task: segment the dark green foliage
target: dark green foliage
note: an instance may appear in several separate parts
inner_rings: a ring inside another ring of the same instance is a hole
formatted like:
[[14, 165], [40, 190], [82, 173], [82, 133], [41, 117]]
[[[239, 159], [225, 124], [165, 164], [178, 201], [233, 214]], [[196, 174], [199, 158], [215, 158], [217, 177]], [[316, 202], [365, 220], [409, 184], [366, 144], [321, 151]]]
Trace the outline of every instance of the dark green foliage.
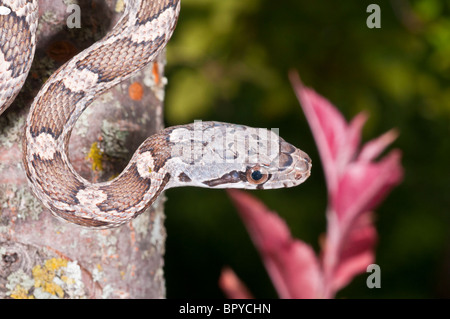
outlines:
[[[365, 284], [366, 274], [358, 277], [337, 297], [354, 298], [450, 297], [450, 285], [448, 249], [450, 176], [449, 172], [450, 144], [450, 2], [438, 0], [345, 1], [261, 0], [183, 0], [181, 16], [177, 29], [168, 49], [166, 116], [167, 125], [181, 124], [198, 119], [241, 123], [252, 126], [280, 129], [280, 135], [309, 154], [313, 161], [313, 174], [306, 183], [294, 189], [267, 191], [254, 193], [286, 220], [294, 236], [308, 242], [318, 250], [318, 238], [325, 230], [326, 189], [319, 158], [307, 123], [286, 75], [290, 69], [297, 69], [305, 84], [330, 100], [349, 119], [365, 109], [371, 115], [364, 131], [364, 141], [369, 140], [394, 127], [401, 133], [393, 147], [402, 149], [405, 180], [376, 211], [376, 224], [379, 234], [376, 262], [380, 265], [382, 273], [381, 289], [368, 289]], [[263, 266], [235, 210], [224, 191], [182, 188], [168, 191], [166, 207], [168, 236], [166, 258], [167, 297], [222, 297], [217, 283], [221, 268], [230, 265], [256, 297], [277, 297]], [[369, 3], [377, 3], [381, 9], [381, 29], [371, 29], [366, 27], [366, 9]]]

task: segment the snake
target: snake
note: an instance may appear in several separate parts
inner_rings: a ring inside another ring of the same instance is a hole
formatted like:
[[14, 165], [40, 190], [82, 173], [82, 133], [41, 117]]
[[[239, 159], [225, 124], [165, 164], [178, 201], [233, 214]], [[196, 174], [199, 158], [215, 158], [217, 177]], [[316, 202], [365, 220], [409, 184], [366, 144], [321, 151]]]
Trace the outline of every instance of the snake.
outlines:
[[[27, 116], [22, 141], [23, 165], [31, 191], [53, 215], [68, 222], [91, 228], [108, 228], [122, 225], [143, 212], [167, 189], [186, 186], [211, 188], [270, 189], [296, 186], [302, 183], [311, 175], [311, 159], [305, 152], [282, 139], [276, 131], [237, 124], [209, 121], [197, 121], [193, 123], [168, 127], [147, 138], [138, 148], [123, 171], [111, 181], [93, 183], [80, 176], [69, 161], [68, 144], [72, 130], [78, 118], [97, 96], [125, 80], [157, 58], [170, 39], [177, 23], [180, 10], [180, 0], [128, 0], [122, 15], [114, 27], [101, 39], [69, 60], [50, 76], [34, 98]], [[38, 0], [0, 0], [0, 114], [11, 104], [26, 79], [34, 55], [38, 20]]]

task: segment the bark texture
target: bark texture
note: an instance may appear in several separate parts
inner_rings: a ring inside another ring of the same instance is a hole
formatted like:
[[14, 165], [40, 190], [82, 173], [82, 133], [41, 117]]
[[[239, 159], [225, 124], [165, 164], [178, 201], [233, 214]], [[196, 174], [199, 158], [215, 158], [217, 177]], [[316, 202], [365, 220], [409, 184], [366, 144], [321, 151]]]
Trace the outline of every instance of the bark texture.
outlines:
[[[111, 28], [123, 12], [123, 0], [39, 0], [40, 14], [36, 53], [32, 68], [23, 89], [16, 100], [0, 118], [0, 298], [165, 298], [165, 285], [163, 273], [163, 256], [166, 235], [164, 225], [163, 196], [146, 212], [128, 224], [118, 228], [107, 230], [93, 230], [62, 222], [54, 218], [33, 195], [28, 187], [21, 160], [21, 143], [23, 128], [28, 110], [33, 98], [50, 74], [71, 57], [99, 39]], [[80, 118], [72, 134], [69, 150], [72, 164], [82, 176], [92, 181], [103, 181], [112, 178], [120, 173], [142, 140], [163, 128], [162, 111], [165, 79], [163, 75], [164, 59], [160, 59], [132, 78], [109, 91], [95, 101]], [[81, 28], [68, 29], [66, 21], [74, 11], [67, 12], [67, 5], [78, 4], [81, 10]]]

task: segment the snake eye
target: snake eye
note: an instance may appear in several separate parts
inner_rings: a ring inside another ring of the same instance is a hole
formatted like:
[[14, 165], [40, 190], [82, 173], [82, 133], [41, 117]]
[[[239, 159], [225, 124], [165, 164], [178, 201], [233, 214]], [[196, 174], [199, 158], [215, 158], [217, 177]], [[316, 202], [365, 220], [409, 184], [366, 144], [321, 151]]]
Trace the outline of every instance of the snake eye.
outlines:
[[246, 174], [247, 179], [250, 183], [255, 184], [261, 184], [267, 181], [269, 175], [266, 170], [258, 165], [251, 168], [248, 168]]

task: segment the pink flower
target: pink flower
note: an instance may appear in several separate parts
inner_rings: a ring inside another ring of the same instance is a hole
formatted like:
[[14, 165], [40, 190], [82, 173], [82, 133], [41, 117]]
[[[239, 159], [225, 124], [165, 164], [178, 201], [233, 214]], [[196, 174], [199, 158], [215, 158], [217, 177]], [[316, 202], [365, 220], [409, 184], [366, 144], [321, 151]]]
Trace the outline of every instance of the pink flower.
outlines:
[[238, 209], [252, 239], [261, 256], [272, 281], [278, 293], [281, 298], [304, 298], [319, 297], [322, 289], [321, 284], [322, 276], [319, 263], [311, 247], [299, 240], [293, 239], [287, 226], [283, 220], [275, 213], [267, 209], [264, 204], [249, 194], [245, 192], [237, 190], [227, 190]]
[[[291, 237], [288, 227], [277, 214], [268, 210], [261, 202], [245, 192], [230, 189], [229, 194], [237, 207], [255, 245], [259, 251], [276, 290], [281, 298], [333, 298], [337, 292], [350, 282], [354, 276], [365, 271], [368, 265], [374, 262], [374, 250], [377, 234], [371, 218], [371, 211], [382, 201], [392, 188], [402, 182], [403, 170], [400, 163], [401, 155], [400, 150], [393, 150], [377, 162], [376, 159], [397, 136], [396, 131], [390, 131], [360, 147], [361, 130], [367, 118], [366, 113], [360, 113], [349, 124], [332, 104], [312, 90], [303, 86], [297, 74], [291, 73], [290, 78], [314, 136], [320, 155], [325, 174], [328, 193], [327, 228], [323, 249], [318, 257], [309, 245]], [[235, 282], [239, 282], [239, 287], [245, 287], [233, 273]]]
[[219, 285], [221, 288], [230, 299], [250, 299], [254, 297], [250, 293], [246, 287], [240, 280], [231, 268], [225, 267], [222, 271], [219, 281]]

